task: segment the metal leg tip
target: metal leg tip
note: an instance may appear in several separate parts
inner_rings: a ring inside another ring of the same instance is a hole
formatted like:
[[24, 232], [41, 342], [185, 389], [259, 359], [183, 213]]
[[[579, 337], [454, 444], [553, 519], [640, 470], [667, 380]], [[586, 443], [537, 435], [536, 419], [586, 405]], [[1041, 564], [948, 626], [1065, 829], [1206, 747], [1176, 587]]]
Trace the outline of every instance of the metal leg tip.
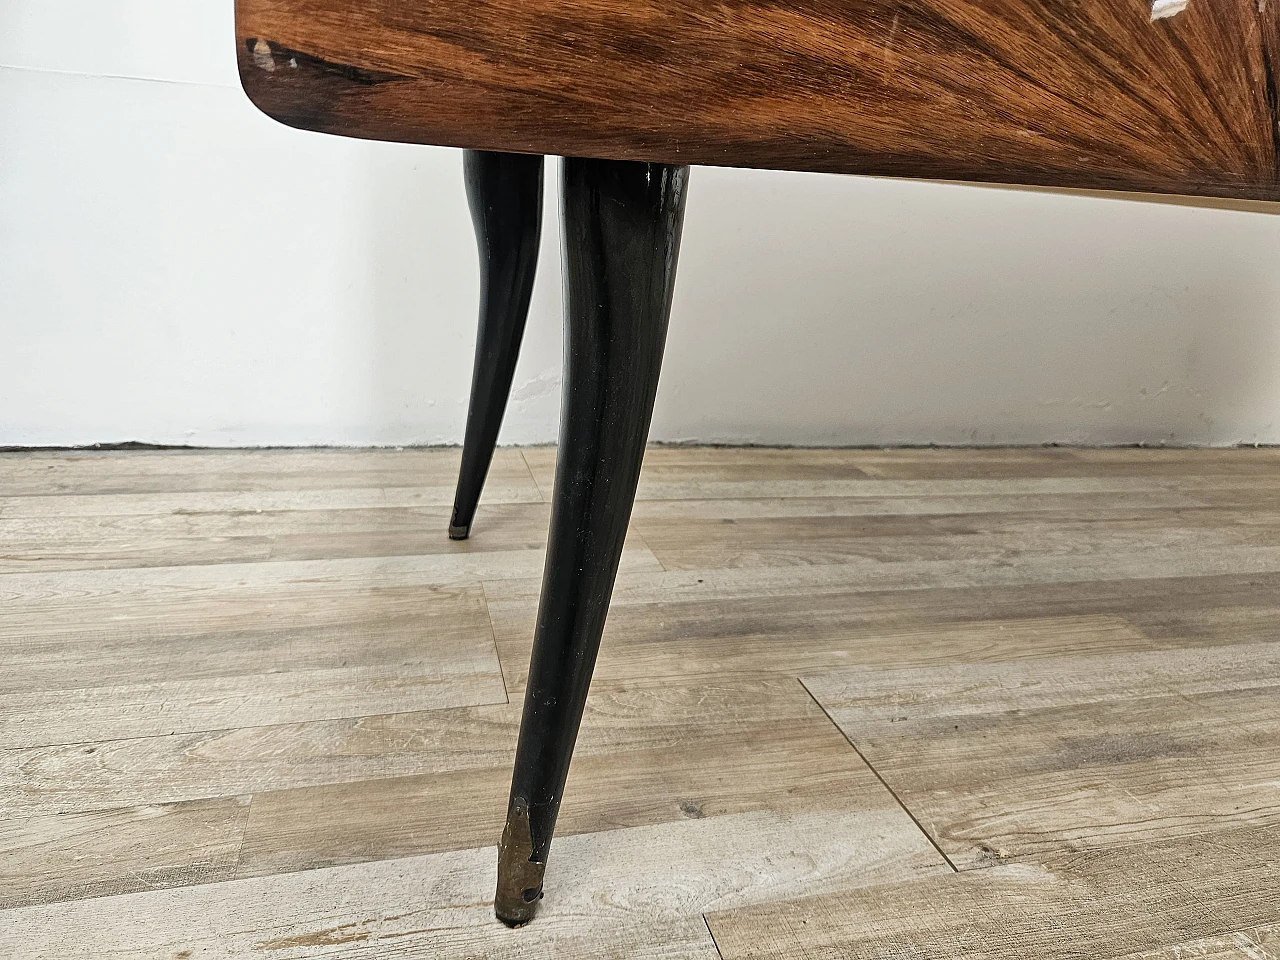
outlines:
[[450, 524], [448, 531], [448, 535], [451, 540], [458, 541], [468, 539], [469, 535], [469, 525], [464, 525]]
[[498, 855], [498, 876], [494, 910], [497, 918], [509, 927], [519, 927], [533, 919], [543, 894], [544, 862], [531, 859], [532, 847], [527, 807], [521, 798], [511, 804]]
[[[499, 897], [495, 902], [495, 916], [508, 927], [515, 928], [522, 927], [533, 919], [536, 913], [538, 901], [542, 898], [543, 893], [540, 887], [527, 889], [521, 896], [507, 898]], [[531, 898], [526, 902], [526, 896]]]

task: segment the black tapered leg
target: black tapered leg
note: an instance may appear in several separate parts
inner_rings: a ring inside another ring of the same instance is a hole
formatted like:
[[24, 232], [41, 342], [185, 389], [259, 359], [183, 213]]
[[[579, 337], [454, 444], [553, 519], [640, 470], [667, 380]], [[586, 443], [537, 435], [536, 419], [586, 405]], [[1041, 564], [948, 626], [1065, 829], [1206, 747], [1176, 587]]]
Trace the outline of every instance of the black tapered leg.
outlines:
[[564, 396], [549, 545], [506, 824], [499, 850], [496, 915], [511, 926], [531, 920], [541, 895], [543, 874], [632, 508], [656, 392], [674, 284], [689, 168], [636, 162], [565, 159], [563, 170], [563, 200], [566, 318]]
[[493, 454], [511, 386], [529, 308], [539, 247], [543, 188], [543, 157], [469, 150], [464, 153], [465, 183], [479, 249], [481, 282], [480, 319], [469, 408], [460, 473], [448, 535], [454, 540], [467, 539]]

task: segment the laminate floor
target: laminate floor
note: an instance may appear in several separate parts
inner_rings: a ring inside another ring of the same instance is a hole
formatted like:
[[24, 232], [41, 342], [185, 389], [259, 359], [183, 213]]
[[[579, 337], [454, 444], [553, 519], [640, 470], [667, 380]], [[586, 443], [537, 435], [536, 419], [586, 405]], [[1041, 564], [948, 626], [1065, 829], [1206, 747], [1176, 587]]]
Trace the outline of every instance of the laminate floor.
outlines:
[[445, 538], [457, 450], [32, 452], [0, 454], [0, 958], [582, 958], [822, 958], [1076, 958], [1280, 960], [1280, 450], [801, 450], [658, 447], [650, 449], [537, 920], [513, 932], [492, 919], [494, 870], [543, 562], [555, 454], [550, 448], [499, 450], [470, 541]]

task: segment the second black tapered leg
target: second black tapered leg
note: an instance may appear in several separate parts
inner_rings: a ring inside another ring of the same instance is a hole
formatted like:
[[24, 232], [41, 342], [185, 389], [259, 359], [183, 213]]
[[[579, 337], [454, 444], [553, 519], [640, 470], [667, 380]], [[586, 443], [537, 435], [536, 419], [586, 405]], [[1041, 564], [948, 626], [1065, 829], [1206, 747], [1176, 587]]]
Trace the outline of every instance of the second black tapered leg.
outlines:
[[505, 830], [500, 844], [495, 912], [504, 922], [515, 926], [531, 919], [542, 891], [543, 874], [632, 508], [656, 392], [671, 304], [689, 168], [633, 162], [566, 159], [562, 168], [566, 305], [565, 384], [549, 544]]
[[530, 303], [539, 248], [543, 187], [543, 157], [469, 150], [464, 153], [465, 182], [480, 254], [480, 320], [463, 454], [448, 536], [455, 540], [467, 538], [491, 460], [508, 398]]

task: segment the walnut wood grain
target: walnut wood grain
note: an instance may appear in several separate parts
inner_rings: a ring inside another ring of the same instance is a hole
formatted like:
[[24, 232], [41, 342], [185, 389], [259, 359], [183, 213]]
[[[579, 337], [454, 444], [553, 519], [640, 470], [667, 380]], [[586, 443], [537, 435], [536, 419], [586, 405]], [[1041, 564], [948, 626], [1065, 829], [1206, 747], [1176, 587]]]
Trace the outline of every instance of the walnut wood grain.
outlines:
[[294, 127], [359, 137], [522, 152], [1265, 199], [1280, 199], [1275, 64], [1280, 57], [1280, 2], [1264, 0], [1193, 0], [1175, 16], [1153, 21], [1148, 0], [467, 0], [236, 0], [240, 74], [248, 95], [267, 114]]

